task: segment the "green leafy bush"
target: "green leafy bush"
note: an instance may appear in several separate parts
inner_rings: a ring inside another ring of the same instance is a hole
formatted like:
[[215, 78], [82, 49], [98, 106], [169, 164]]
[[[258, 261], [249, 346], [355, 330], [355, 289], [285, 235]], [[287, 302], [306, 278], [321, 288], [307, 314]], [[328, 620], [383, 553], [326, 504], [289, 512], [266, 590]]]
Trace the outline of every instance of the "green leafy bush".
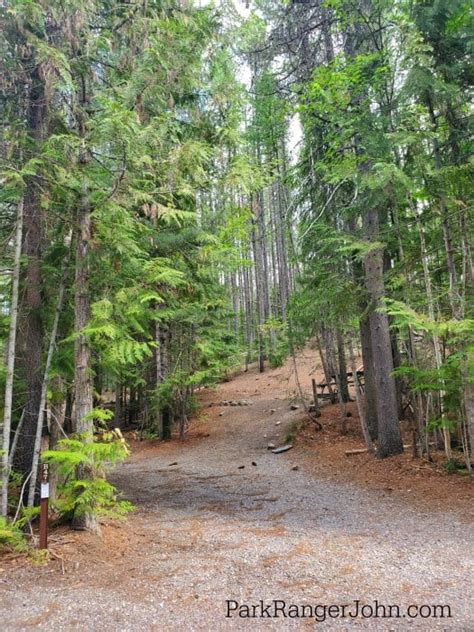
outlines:
[[106, 480], [106, 474], [116, 464], [124, 460], [129, 453], [127, 445], [119, 430], [105, 431], [94, 436], [94, 441], [84, 442], [78, 438], [64, 439], [59, 442], [56, 449], [43, 452], [43, 459], [54, 467], [59, 477], [57, 497], [53, 502], [53, 506], [64, 516], [68, 517], [85, 513], [97, 516], [122, 517], [132, 510], [132, 504], [119, 498], [119, 494], [116, 488]]
[[24, 535], [18, 523], [13, 524], [3, 517], [0, 517], [0, 551], [7, 550], [12, 550], [20, 552], [23, 552], [27, 550], [27, 546]]
[[450, 474], [468, 472], [466, 467], [464, 463], [456, 459], [451, 458], [444, 463], [443, 467], [446, 473]]

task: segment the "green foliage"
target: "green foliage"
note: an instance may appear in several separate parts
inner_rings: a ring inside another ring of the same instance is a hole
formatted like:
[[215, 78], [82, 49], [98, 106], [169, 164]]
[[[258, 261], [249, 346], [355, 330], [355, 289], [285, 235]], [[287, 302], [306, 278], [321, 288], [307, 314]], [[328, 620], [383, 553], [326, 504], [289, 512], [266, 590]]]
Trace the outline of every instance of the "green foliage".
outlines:
[[24, 534], [19, 524], [17, 523], [13, 524], [3, 517], [0, 517], [0, 552], [3, 550], [11, 550], [19, 552], [24, 552], [27, 550], [27, 546]]
[[450, 344], [461, 342], [468, 344], [473, 344], [474, 340], [474, 319], [446, 319], [434, 321], [429, 318], [426, 314], [420, 313], [404, 303], [393, 299], [385, 299], [386, 312], [393, 317], [394, 326], [401, 328], [412, 327], [415, 331], [424, 332], [444, 338]]
[[444, 471], [448, 474], [463, 473], [469, 474], [465, 466], [465, 464], [458, 460], [453, 458], [446, 460], [443, 466]]
[[466, 378], [474, 384], [474, 323], [472, 319], [437, 321], [433, 321], [425, 315], [417, 312], [400, 301], [386, 300], [386, 310], [393, 318], [393, 325], [403, 331], [409, 327], [417, 333], [427, 333], [430, 337], [437, 336], [451, 352], [446, 353], [440, 368], [428, 368], [410, 365], [404, 365], [395, 370], [395, 374], [404, 378], [413, 391], [436, 394], [442, 393], [444, 409], [451, 417], [441, 417], [433, 419], [429, 422], [427, 430], [431, 430], [436, 427], [448, 427], [453, 431], [460, 420], [459, 412], [462, 406], [462, 394]]
[[290, 352], [290, 347], [288, 333], [288, 327], [287, 323], [283, 323], [280, 319], [268, 319], [261, 328], [263, 333], [272, 335], [276, 342], [272, 345], [269, 345], [268, 354], [269, 363], [272, 368], [276, 368], [282, 366]]
[[73, 439], [64, 439], [59, 442], [56, 449], [47, 451], [42, 454], [44, 461], [51, 464], [57, 473], [60, 481], [55, 507], [64, 516], [78, 515], [85, 513], [97, 516], [122, 517], [132, 510], [133, 506], [128, 501], [120, 500], [116, 488], [106, 480], [106, 473], [116, 464], [126, 458], [129, 452], [125, 441], [118, 430], [102, 432], [94, 436], [94, 440], [84, 442], [80, 437]]
[[107, 427], [108, 422], [112, 420], [114, 415], [111, 410], [95, 407], [89, 414], [87, 418], [93, 421], [93, 426], [99, 428], [104, 432]]

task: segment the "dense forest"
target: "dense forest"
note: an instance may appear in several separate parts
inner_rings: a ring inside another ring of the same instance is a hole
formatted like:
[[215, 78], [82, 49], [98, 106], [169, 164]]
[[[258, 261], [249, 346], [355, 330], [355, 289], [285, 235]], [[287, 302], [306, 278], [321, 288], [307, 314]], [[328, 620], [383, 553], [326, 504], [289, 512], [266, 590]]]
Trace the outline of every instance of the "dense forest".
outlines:
[[[297, 370], [299, 350], [310, 340], [322, 363], [330, 399], [344, 417], [347, 400], [355, 396], [367, 450], [382, 459], [404, 451], [400, 420], [409, 421], [412, 456], [429, 460], [431, 451], [444, 449], [446, 469], [471, 469], [474, 450], [474, 359], [471, 156], [472, 114], [472, 13], [468, 0], [251, 0], [250, 4], [185, 0], [8, 0], [0, 2], [0, 180], [0, 317], [2, 445], [1, 515], [5, 535], [12, 520], [21, 528], [37, 513], [39, 463], [53, 463], [58, 510], [78, 528], [92, 528], [100, 511], [126, 512], [129, 508], [103, 476], [107, 465], [128, 455], [121, 430], [135, 428], [141, 439], [185, 437], [201, 390], [257, 363], [260, 373], [293, 357]], [[313, 424], [320, 425], [318, 396], [300, 395]]]

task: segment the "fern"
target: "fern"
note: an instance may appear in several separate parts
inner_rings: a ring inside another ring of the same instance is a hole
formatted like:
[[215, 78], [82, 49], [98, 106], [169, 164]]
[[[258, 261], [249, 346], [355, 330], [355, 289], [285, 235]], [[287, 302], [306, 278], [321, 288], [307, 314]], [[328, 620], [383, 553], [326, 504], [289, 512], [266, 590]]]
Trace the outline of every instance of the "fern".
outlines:
[[24, 534], [21, 529], [21, 526], [17, 523], [13, 524], [3, 517], [0, 517], [0, 551], [5, 550], [13, 550], [19, 552], [25, 552], [27, 549], [27, 545]]
[[[61, 482], [58, 487], [58, 494], [54, 504], [56, 508], [61, 514], [66, 516], [86, 513], [98, 516], [121, 517], [132, 510], [132, 504], [121, 499], [116, 488], [106, 480], [106, 474], [115, 465], [125, 459], [129, 453], [128, 448], [119, 430], [102, 432], [94, 437], [93, 442], [84, 442], [80, 438], [64, 439], [59, 442], [56, 449], [43, 452], [43, 459], [55, 469]], [[78, 478], [77, 472], [84, 472], [84, 477]]]

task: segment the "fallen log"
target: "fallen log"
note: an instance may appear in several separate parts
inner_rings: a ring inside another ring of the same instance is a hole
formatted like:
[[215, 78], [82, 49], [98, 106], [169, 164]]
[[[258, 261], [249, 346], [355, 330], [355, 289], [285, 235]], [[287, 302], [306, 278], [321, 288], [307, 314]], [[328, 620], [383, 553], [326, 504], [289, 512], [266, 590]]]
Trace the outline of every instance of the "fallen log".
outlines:
[[[349, 456], [356, 455], [365, 453], [369, 452], [367, 448], [363, 448], [359, 449], [346, 450], [344, 455]], [[412, 444], [404, 444], [403, 446], [404, 450], [407, 449], [412, 448]], [[431, 445], [436, 445], [435, 443], [431, 443], [428, 445], [433, 446]]]
[[368, 449], [367, 448], [364, 448], [360, 449], [346, 450], [345, 453], [346, 456], [350, 456], [360, 454], [367, 453], [368, 451]]

